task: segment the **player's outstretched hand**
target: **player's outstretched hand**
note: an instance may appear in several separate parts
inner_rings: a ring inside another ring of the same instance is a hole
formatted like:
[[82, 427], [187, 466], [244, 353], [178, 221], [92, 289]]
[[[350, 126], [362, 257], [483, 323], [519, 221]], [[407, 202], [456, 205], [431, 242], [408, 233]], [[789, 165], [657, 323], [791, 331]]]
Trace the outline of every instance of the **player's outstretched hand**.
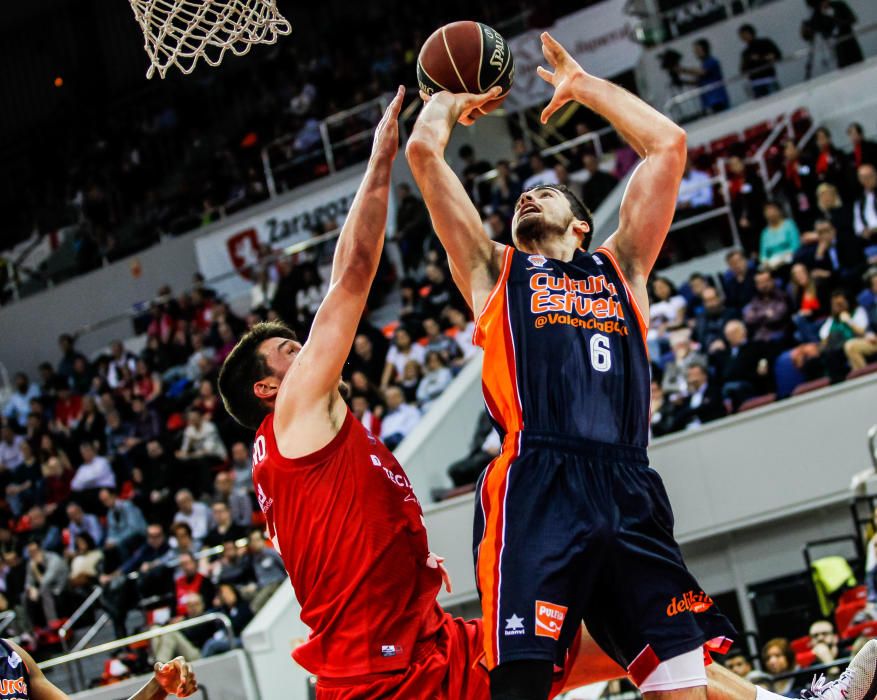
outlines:
[[387, 107], [381, 120], [375, 130], [372, 152], [373, 156], [380, 158], [386, 158], [392, 161], [397, 154], [399, 140], [398, 119], [405, 93], [405, 87], [400, 85], [393, 99]]
[[542, 66], [537, 67], [537, 74], [544, 80], [553, 86], [555, 90], [552, 99], [542, 112], [541, 119], [543, 125], [559, 109], [568, 102], [576, 99], [576, 83], [587, 76], [586, 72], [572, 57], [563, 46], [546, 32], [541, 33], [543, 55], [555, 72], [551, 72]]
[[464, 93], [453, 93], [442, 91], [430, 96], [420, 90], [420, 95], [424, 102], [436, 101], [446, 107], [456, 121], [465, 126], [473, 124], [482, 114], [479, 109], [502, 94], [501, 86], [496, 86], [485, 93], [480, 94]]
[[189, 663], [181, 656], [173, 659], [166, 664], [156, 663], [154, 667], [154, 677], [159, 686], [166, 692], [181, 698], [189, 697], [197, 691], [198, 687], [194, 671]]

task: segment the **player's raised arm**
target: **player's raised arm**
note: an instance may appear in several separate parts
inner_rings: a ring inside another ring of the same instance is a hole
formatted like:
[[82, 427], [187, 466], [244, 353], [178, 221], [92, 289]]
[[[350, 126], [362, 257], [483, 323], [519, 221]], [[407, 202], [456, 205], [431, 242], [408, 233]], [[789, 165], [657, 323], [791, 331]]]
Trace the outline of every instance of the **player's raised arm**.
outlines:
[[376, 129], [372, 151], [368, 166], [341, 231], [335, 251], [329, 289], [316, 314], [308, 339], [280, 386], [275, 407], [276, 415], [282, 422], [299, 406], [310, 406], [323, 397], [336, 392], [343, 366], [348, 356], [379, 263], [384, 241], [392, 165], [398, 150], [398, 117], [405, 89], [400, 87]]
[[647, 308], [645, 282], [656, 260], [672, 221], [686, 158], [686, 136], [684, 130], [646, 103], [623, 88], [589, 74], [547, 33], [542, 33], [543, 53], [554, 72], [539, 67], [537, 74], [555, 87], [554, 97], [542, 113], [543, 123], [566, 102], [576, 101], [599, 113], [626, 139], [643, 160], [636, 169], [627, 186], [621, 206], [619, 228], [607, 241], [606, 247], [615, 254], [633, 287], [641, 308]]
[[470, 306], [477, 316], [499, 275], [501, 251], [499, 246], [490, 240], [484, 229], [478, 212], [457, 176], [446, 162], [444, 154], [455, 123], [472, 124], [470, 112], [501, 94], [501, 88], [497, 87], [483, 95], [459, 94], [440, 92], [431, 97], [421, 111], [406, 147], [406, 156], [429, 212], [433, 226], [448, 255], [453, 278]]

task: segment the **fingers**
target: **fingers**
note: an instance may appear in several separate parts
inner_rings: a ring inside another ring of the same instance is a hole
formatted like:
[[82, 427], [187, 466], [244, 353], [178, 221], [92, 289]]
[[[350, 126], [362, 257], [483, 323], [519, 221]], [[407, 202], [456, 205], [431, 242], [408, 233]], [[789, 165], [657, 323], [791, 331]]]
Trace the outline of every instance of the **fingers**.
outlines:
[[555, 74], [549, 71], [541, 66], [537, 66], [537, 75], [544, 80], [550, 84], [554, 85]]
[[561, 59], [566, 52], [562, 45], [558, 42], [547, 32], [543, 32], [541, 35], [543, 54], [552, 66], [556, 67], [557, 61]]
[[559, 98], [557, 94], [555, 94], [550, 102], [544, 109], [541, 115], [541, 123], [546, 124], [552, 115], [564, 105], [567, 100], [563, 98]]
[[421, 98], [423, 102], [428, 103], [431, 98], [432, 97], [425, 92], [426, 91], [420, 90], [419, 92], [420, 98]]

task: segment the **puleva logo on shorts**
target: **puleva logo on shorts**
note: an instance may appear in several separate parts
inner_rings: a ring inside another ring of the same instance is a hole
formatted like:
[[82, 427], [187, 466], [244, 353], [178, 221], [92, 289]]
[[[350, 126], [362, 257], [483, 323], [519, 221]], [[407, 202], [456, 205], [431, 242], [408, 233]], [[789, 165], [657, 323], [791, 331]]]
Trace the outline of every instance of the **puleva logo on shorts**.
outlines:
[[666, 612], [667, 616], [671, 617], [684, 612], [703, 613], [710, 609], [714, 604], [712, 598], [702, 591], [690, 591], [685, 593], [680, 597], [674, 597], [668, 606]]
[[558, 640], [568, 608], [549, 602], [537, 600], [535, 604], [536, 619], [535, 624], [535, 632], [536, 636], [548, 637]]

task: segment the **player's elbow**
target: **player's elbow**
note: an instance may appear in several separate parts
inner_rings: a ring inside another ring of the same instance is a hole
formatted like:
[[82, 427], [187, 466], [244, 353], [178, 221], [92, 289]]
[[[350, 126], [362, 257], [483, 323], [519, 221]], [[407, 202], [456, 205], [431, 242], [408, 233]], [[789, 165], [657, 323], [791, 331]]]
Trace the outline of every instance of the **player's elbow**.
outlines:
[[674, 124], [667, 132], [663, 139], [659, 148], [657, 151], [663, 162], [667, 172], [677, 171], [682, 172], [684, 168], [687, 157], [687, 135], [684, 130]]

